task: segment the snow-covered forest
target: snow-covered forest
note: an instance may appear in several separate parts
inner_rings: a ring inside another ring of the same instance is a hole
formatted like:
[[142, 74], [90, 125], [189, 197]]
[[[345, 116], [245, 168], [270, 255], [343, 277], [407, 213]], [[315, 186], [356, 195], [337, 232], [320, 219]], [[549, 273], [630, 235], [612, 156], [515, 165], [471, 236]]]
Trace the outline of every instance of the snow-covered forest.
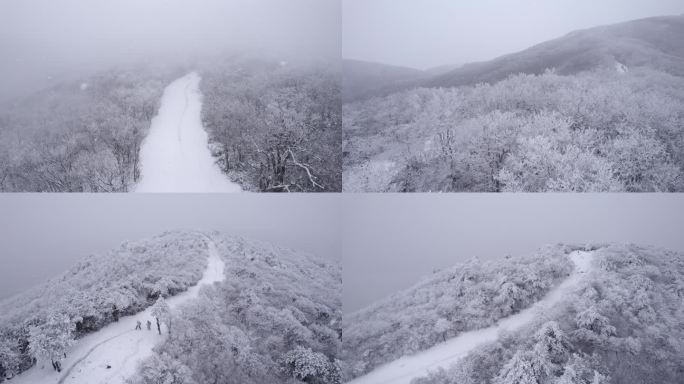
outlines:
[[496, 83], [445, 89], [419, 88], [344, 106], [344, 189], [350, 191], [473, 191], [480, 192], [525, 191], [532, 192], [557, 191], [597, 192], [601, 191], [660, 192], [684, 190], [684, 119], [684, 78], [646, 68], [631, 68], [626, 74], [607, 68], [564, 77], [551, 71], [540, 75], [515, 75]]
[[341, 267], [338, 263], [244, 239], [212, 235], [213, 239], [226, 265], [226, 280], [219, 285], [203, 291], [199, 299], [188, 304], [173, 319], [175, 331], [155, 351], [155, 355], [143, 362], [138, 376], [132, 383], [224, 383], [228, 384], [295, 383], [340, 384], [339, 350], [341, 342]]
[[201, 3], [171, 0], [123, 0], [104, 5], [82, 0], [67, 0], [67, 4], [43, 0], [11, 0], [0, 2], [0, 51], [5, 59], [0, 65], [4, 85], [0, 90], [0, 192], [341, 192], [340, 16], [339, 0], [294, 0], [284, 3], [278, 0], [208, 0]]
[[[237, 55], [198, 62], [201, 69], [200, 89], [204, 96], [201, 111], [204, 126], [209, 136], [209, 147], [225, 176], [245, 190], [265, 192], [328, 192], [341, 191], [341, 113], [339, 71], [334, 64], [323, 62], [305, 64]], [[163, 90], [169, 83], [188, 72], [185, 66], [142, 66], [107, 71], [78, 81], [65, 83], [17, 101], [0, 106], [0, 191], [21, 192], [124, 192], [134, 190], [141, 177], [141, 147], [159, 110]]]
[[[150, 239], [126, 243], [106, 254], [89, 256], [65, 273], [38, 287], [0, 302], [0, 381], [6, 379], [26, 383], [49, 382], [91, 382], [131, 372], [123, 377], [132, 383], [201, 383], [210, 382], [233, 383], [340, 383], [339, 349], [341, 342], [341, 271], [339, 263], [262, 243], [212, 232], [166, 232]], [[145, 331], [141, 323], [143, 310], [151, 316]], [[194, 292], [180, 304], [174, 300], [190, 291]], [[214, 285], [199, 287], [195, 286], [200, 279]], [[220, 260], [220, 267], [212, 259], [214, 253]], [[148, 356], [140, 351], [149, 347]], [[120, 350], [125, 345], [132, 350]]]
[[345, 317], [343, 352], [346, 378], [359, 376], [382, 364], [428, 348], [462, 332], [486, 327], [505, 317], [517, 312], [538, 300], [570, 272], [571, 267], [563, 248], [548, 247], [542, 249], [534, 256], [527, 258], [509, 258], [506, 263], [473, 259], [468, 263], [437, 272], [406, 291], [400, 292], [384, 300]]
[[139, 152], [141, 144], [158, 109], [160, 97], [165, 86], [179, 73], [169, 69], [141, 65], [125, 69], [107, 71], [77, 81], [65, 82], [57, 86], [38, 92], [29, 97], [0, 105], [0, 191], [18, 192], [127, 192], [140, 176]]
[[[404, 69], [381, 64], [347, 65], [351, 72], [344, 75], [346, 93], [343, 114], [344, 191], [446, 192], [451, 191], [492, 192], [516, 191], [535, 192], [558, 191], [587, 192], [671, 192], [684, 190], [684, 71], [684, 51], [679, 43], [684, 35], [684, 15], [648, 18], [582, 30], [486, 61], [468, 64], [436, 74], [429, 70], [408, 72]], [[394, 83], [387, 83], [388, 73], [398, 77]], [[365, 91], [354, 93], [360, 86]]]
[[[428, 377], [413, 379], [414, 384], [481, 383], [511, 384], [519, 383], [679, 383], [684, 366], [680, 357], [684, 353], [682, 292], [684, 285], [684, 253], [634, 245], [598, 245], [589, 247], [556, 246], [546, 248], [527, 262], [507, 260], [497, 263], [459, 266], [436, 274], [413, 288], [350, 316], [344, 323], [345, 341], [343, 352], [345, 378], [352, 378], [371, 370], [384, 360], [376, 357], [378, 351], [398, 356], [411, 354], [460, 334], [483, 328], [533, 303], [526, 295], [528, 291], [545, 290], [571, 268], [559, 259], [574, 249], [591, 250], [590, 269], [578, 277], [573, 288], [518, 329], [500, 333], [495, 341], [477, 346], [451, 366], [443, 367], [435, 361]], [[537, 257], [550, 258], [558, 268], [552, 274], [547, 264], [532, 261]], [[461, 298], [473, 293], [468, 287], [482, 286], [475, 295], [462, 302]], [[364, 340], [363, 336], [377, 340], [384, 339], [382, 344]], [[410, 328], [415, 323], [424, 323], [425, 329]], [[413, 347], [406, 350], [407, 340], [413, 340]], [[535, 278], [521, 278], [520, 271]], [[460, 308], [452, 314], [449, 309], [455, 307]], [[381, 331], [373, 336], [372, 329]]]
[[97, 331], [108, 324], [119, 321], [120, 317], [134, 314], [153, 304], [161, 296], [174, 295], [197, 283], [207, 263], [205, 255], [205, 241], [195, 233], [166, 233], [149, 239], [125, 243], [105, 254], [88, 256], [66, 272], [44, 284], [0, 302], [0, 379], [17, 375], [44, 359], [57, 361], [78, 338]]
[[234, 58], [211, 64], [205, 72], [201, 86], [204, 97], [202, 117], [222, 169], [245, 189], [266, 192], [328, 192], [341, 191], [342, 186], [341, 165], [341, 116], [340, 81], [338, 63], [325, 61], [302, 63], [283, 61], [268, 61], [251, 58]]

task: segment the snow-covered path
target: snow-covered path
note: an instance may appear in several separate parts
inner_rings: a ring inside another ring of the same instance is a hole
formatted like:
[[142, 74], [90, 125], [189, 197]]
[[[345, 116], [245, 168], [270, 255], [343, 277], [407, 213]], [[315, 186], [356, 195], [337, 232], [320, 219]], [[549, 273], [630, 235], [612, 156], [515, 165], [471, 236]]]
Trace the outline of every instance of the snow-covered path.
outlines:
[[502, 320], [495, 326], [464, 333], [456, 337], [452, 338], [429, 349], [410, 356], [406, 356], [381, 366], [366, 375], [353, 380], [348, 384], [409, 384], [412, 379], [425, 376], [431, 371], [441, 367], [446, 369], [477, 347], [497, 340], [501, 331], [514, 331], [529, 323], [540, 316], [547, 309], [562, 301], [567, 293], [573, 291], [586, 273], [590, 271], [592, 262], [592, 252], [576, 251], [568, 255], [575, 265], [574, 272], [558, 286], [552, 290], [542, 299], [529, 308]]
[[[41, 363], [11, 380], [12, 384], [124, 384], [126, 379], [135, 373], [138, 363], [152, 354], [152, 348], [166, 338], [166, 328], [162, 325], [163, 336], [159, 335], [156, 329], [155, 322], [148, 309], [135, 315], [120, 318], [119, 322], [113, 323], [94, 333], [81, 338], [62, 362], [63, 369], [61, 373], [54, 372], [48, 361], [41, 370]], [[202, 286], [209, 285], [224, 280], [224, 265], [213, 242], [208, 239], [208, 265], [200, 281], [186, 291], [166, 300], [172, 310], [197, 297]], [[148, 319], [152, 322], [152, 329], [147, 331], [145, 324]], [[135, 330], [137, 320], [141, 321], [143, 330]]]
[[215, 163], [208, 147], [208, 136], [202, 125], [201, 118], [201, 95], [199, 91], [199, 75], [194, 72], [174, 81], [164, 90], [158, 115], [153, 118], [148, 135], [143, 142], [140, 152], [141, 178], [135, 188], [135, 192], [238, 192], [242, 189], [226, 177]]

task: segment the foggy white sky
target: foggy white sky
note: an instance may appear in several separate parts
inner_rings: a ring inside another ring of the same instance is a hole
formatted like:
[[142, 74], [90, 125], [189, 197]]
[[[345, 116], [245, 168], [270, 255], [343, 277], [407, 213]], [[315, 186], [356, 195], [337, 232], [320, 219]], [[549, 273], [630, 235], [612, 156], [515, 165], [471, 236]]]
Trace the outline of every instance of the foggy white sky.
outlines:
[[42, 84], [39, 80], [49, 77], [57, 78], [103, 68], [115, 64], [141, 61], [191, 59], [200, 54], [215, 54], [228, 50], [241, 49], [272, 54], [340, 58], [340, 0], [57, 0], [0, 0], [0, 82], [0, 102], [4, 94], [20, 91], [24, 88]]
[[344, 214], [342, 223], [343, 299], [344, 311], [348, 313], [414, 284], [437, 268], [449, 267], [476, 256], [485, 259], [526, 255], [546, 244], [566, 243], [613, 242], [658, 245], [669, 249], [684, 251], [684, 238], [681, 234], [684, 227], [684, 194], [403, 194], [345, 194], [340, 208]]
[[208, 195], [190, 194], [0, 194], [0, 298], [8, 296], [40, 283], [71, 267], [78, 259], [93, 253], [103, 253], [127, 240], [136, 240], [174, 229], [215, 229], [228, 234], [239, 235], [314, 254], [323, 257], [340, 259], [341, 250], [339, 220], [339, 199], [333, 194], [212, 194]]
[[573, 30], [647, 17], [678, 14], [684, 13], [684, 1], [678, 0], [443, 0], [342, 0], [343, 39], [342, 54], [345, 58], [378, 62], [424, 69], [442, 65], [488, 60], [501, 55], [522, 50], [532, 45], [561, 36]]

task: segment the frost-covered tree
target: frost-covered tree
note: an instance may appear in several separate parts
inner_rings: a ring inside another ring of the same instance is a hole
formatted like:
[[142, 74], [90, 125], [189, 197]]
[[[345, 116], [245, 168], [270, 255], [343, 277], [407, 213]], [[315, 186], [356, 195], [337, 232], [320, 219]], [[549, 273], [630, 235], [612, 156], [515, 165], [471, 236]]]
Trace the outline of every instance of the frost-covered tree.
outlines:
[[74, 343], [73, 335], [74, 325], [69, 317], [60, 313], [53, 313], [48, 316], [44, 323], [30, 328], [29, 346], [29, 350], [32, 356], [38, 360], [50, 360], [54, 369], [61, 372], [60, 360], [65, 357], [68, 350]]
[[557, 384], [585, 384], [586, 382], [581, 376], [580, 372], [577, 372], [574, 366], [570, 365], [565, 367], [563, 374], [557, 379]]
[[545, 375], [550, 376], [556, 373], [568, 358], [571, 346], [569, 341], [565, 334], [560, 328], [556, 321], [549, 321], [543, 324], [535, 336], [536, 342], [533, 348], [533, 352], [538, 365], [543, 369]]
[[157, 107], [165, 84], [171, 80], [169, 70], [141, 67], [136, 68], [118, 69], [96, 74], [87, 79], [88, 87], [81, 89], [78, 83], [64, 83], [54, 87], [48, 92], [41, 92], [25, 100], [17, 101], [13, 108], [0, 108], [0, 161], [0, 190], [9, 191], [100, 192], [125, 192], [139, 179], [139, 149]]
[[539, 384], [537, 373], [533, 364], [533, 358], [529, 353], [518, 351], [504, 366], [501, 370], [498, 375], [493, 381], [494, 384]]
[[133, 377], [130, 384], [198, 384], [192, 376], [192, 372], [185, 366], [181, 363], [165, 354], [154, 355], [150, 358], [143, 361], [141, 364], [138, 375]]
[[446, 336], [451, 326], [450, 322], [447, 319], [443, 318], [439, 318], [435, 324], [435, 332], [439, 335], [442, 340], [442, 341], [446, 341]]
[[599, 313], [595, 306], [593, 306], [581, 312], [576, 315], [575, 321], [578, 327], [579, 328], [588, 330], [600, 336], [608, 337], [614, 335], [616, 330], [610, 323], [609, 319]]
[[339, 373], [335, 363], [329, 361], [325, 355], [315, 352], [308, 348], [297, 346], [283, 357], [282, 362], [282, 369], [290, 376], [307, 383], [316, 384], [340, 384]]
[[12, 339], [7, 338], [7, 339], [0, 337], [0, 378], [11, 377], [20, 371], [21, 360], [20, 355], [16, 352], [17, 346], [12, 344]]
[[601, 374], [592, 367], [589, 361], [585, 360], [586, 355], [582, 356], [574, 354], [563, 368], [563, 373], [559, 376], [555, 382], [555, 384], [583, 384], [608, 383], [609, 381], [607, 376]]
[[157, 300], [153, 305], [150, 310], [151, 315], [155, 317], [157, 329], [159, 334], [161, 335], [161, 323], [164, 323], [167, 327], [168, 333], [171, 333], [171, 313], [170, 308], [165, 300], [162, 295]]

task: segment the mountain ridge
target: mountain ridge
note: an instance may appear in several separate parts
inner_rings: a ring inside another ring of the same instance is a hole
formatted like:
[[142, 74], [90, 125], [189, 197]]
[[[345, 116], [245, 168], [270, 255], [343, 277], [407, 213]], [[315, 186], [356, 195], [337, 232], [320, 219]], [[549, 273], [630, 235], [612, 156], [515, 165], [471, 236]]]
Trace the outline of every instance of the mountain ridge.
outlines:
[[[684, 76], [684, 14], [681, 15], [658, 16], [599, 26], [571, 31], [560, 37], [538, 43], [523, 50], [502, 55], [490, 60], [467, 63], [452, 70], [430, 76], [430, 71], [422, 71], [422, 76], [408, 77], [397, 83], [391, 83], [379, 81], [360, 93], [346, 95], [345, 102], [361, 100], [377, 96], [384, 96], [410, 88], [425, 87], [429, 88], [454, 87], [484, 83], [494, 83], [517, 73], [540, 74], [547, 70], [554, 70], [563, 76], [603, 67], [613, 67], [616, 62], [628, 66], [648, 66], [678, 76]], [[379, 63], [373, 63], [377, 66], [395, 67]], [[343, 70], [343, 78], [347, 79], [347, 73]]]

